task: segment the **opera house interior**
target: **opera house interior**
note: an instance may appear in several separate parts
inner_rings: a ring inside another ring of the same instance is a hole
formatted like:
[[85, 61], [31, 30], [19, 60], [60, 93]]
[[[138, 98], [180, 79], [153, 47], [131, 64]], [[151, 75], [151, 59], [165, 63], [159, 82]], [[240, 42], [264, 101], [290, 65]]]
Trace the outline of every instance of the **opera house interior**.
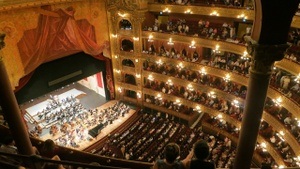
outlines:
[[189, 154], [197, 140], [205, 140], [209, 146], [210, 154], [206, 160], [214, 164], [216, 168], [248, 169], [253, 168], [300, 168], [300, 9], [299, 0], [167, 0], [0, 0], [0, 168], [62, 168], [75, 169], [79, 168], [120, 169], [152, 169], [156, 160], [165, 158], [164, 148], [170, 143], [175, 143], [181, 148], [177, 160], [184, 160]]

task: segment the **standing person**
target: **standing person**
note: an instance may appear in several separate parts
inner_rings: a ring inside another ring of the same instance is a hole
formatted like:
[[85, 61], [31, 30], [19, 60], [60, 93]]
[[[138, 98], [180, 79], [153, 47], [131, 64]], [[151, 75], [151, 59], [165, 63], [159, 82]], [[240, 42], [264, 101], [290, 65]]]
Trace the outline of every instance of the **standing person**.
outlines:
[[164, 152], [165, 157], [164, 159], [160, 159], [155, 162], [153, 169], [184, 169], [184, 167], [183, 163], [177, 160], [177, 156], [178, 157], [180, 153], [180, 149], [178, 145], [175, 143], [170, 143], [166, 145]]
[[[206, 160], [209, 156], [210, 152], [209, 151], [209, 147], [206, 141], [202, 140], [198, 140], [194, 145], [193, 149], [189, 155], [182, 161], [185, 166], [186, 169], [214, 169], [216, 168], [214, 163], [206, 161]], [[194, 155], [194, 159], [193, 157]]]

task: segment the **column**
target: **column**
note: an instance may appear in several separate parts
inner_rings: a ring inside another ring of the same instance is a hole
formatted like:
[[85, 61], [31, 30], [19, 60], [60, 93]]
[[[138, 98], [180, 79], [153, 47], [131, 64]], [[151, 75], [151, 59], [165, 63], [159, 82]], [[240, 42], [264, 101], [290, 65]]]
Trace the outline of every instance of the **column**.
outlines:
[[248, 83], [247, 96], [245, 102], [245, 107], [243, 115], [241, 130], [239, 137], [237, 152], [234, 164], [234, 169], [248, 169], [250, 168], [254, 151], [257, 141], [257, 136], [258, 134], [262, 116], [270, 78], [274, 63], [276, 61], [283, 59], [284, 53], [288, 46], [287, 44], [277, 45], [262, 45], [258, 44], [248, 36], [248, 52], [252, 57], [252, 63], [250, 69], [250, 75]]
[[26, 128], [20, 111], [19, 106], [16, 99], [5, 67], [2, 55], [1, 49], [3, 49], [5, 45], [4, 40], [5, 36], [4, 34], [0, 34], [0, 94], [0, 103], [3, 110], [5, 119], [8, 123], [10, 130], [18, 148], [18, 151], [22, 154], [26, 155], [30, 155], [34, 154], [28, 132]]

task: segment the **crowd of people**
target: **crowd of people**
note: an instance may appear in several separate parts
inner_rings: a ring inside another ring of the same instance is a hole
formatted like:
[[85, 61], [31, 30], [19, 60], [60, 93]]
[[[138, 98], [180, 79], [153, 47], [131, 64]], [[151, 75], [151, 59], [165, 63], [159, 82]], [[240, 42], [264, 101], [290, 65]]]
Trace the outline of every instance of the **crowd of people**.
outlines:
[[[47, 108], [37, 114], [40, 120], [36, 123], [34, 128], [30, 132], [33, 136], [37, 137], [41, 137], [42, 133], [42, 130], [47, 130], [48, 128], [40, 128], [40, 122], [45, 122], [49, 128], [49, 133], [54, 139], [57, 145], [68, 147], [79, 148], [81, 143], [84, 141], [88, 141], [94, 139], [89, 134], [89, 130], [98, 125], [103, 123], [103, 127], [113, 123], [115, 120], [129, 112], [130, 108], [129, 106], [122, 102], [117, 102], [109, 107], [104, 109], [88, 109], [84, 108], [82, 104], [74, 97], [68, 97], [65, 99], [59, 100], [52, 97], [51, 104], [48, 105]], [[47, 117], [51, 117], [51, 121], [47, 120]]]
[[[227, 6], [238, 7], [242, 7], [243, 5], [240, 0], [157, 0], [158, 3], [178, 5], [208, 5]], [[250, 5], [249, 7], [251, 7]]]
[[218, 168], [229, 168], [233, 161], [235, 153], [234, 146], [227, 146], [228, 138], [224, 138], [203, 132], [200, 124], [193, 128], [190, 128], [183, 124], [174, 122], [171, 116], [166, 117], [159, 113], [149, 113], [144, 111], [140, 116], [140, 117], [129, 129], [122, 133], [116, 133], [110, 136], [106, 143], [96, 151], [93, 153], [109, 156], [134, 160], [150, 162], [154, 162], [158, 159], [164, 159], [165, 157], [164, 149], [171, 143], [176, 143], [182, 151], [178, 152], [178, 159], [182, 160], [189, 155], [190, 151], [195, 143], [197, 144], [197, 140], [205, 140], [208, 144], [211, 154], [207, 156], [209, 161], [214, 161], [214, 162]]

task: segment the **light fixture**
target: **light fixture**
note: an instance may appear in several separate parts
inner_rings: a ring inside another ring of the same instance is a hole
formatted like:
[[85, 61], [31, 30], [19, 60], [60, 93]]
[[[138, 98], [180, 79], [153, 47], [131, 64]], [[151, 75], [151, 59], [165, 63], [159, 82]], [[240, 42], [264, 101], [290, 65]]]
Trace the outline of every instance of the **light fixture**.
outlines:
[[174, 41], [173, 43], [172, 38], [169, 38], [169, 41], [166, 43], [169, 45], [174, 45]]
[[181, 61], [177, 66], [177, 67], [180, 71], [183, 67], [184, 69], [183, 63]]
[[172, 80], [168, 79], [169, 80], [165, 83], [168, 85], [172, 86], [173, 84]]
[[194, 111], [198, 111], [196, 112], [201, 113], [201, 109], [200, 106], [195, 106], [197, 107], [192, 110]]
[[191, 40], [191, 46], [190, 44], [189, 48], [196, 48], [194, 39], [192, 42]]
[[207, 73], [204, 67], [203, 66], [199, 72], [201, 75], [206, 75]]
[[141, 93], [139, 91], [137, 94], [137, 98], [141, 98]]
[[119, 87], [118, 88], [119, 93], [122, 93], [122, 89], [123, 88]]
[[186, 88], [187, 88], [187, 90], [193, 91], [194, 89], [192, 85], [190, 84], [188, 84]]
[[213, 52], [219, 54], [217, 53], [221, 53], [219, 49], [221, 47], [218, 45], [216, 45], [214, 50], [213, 51]]
[[214, 12], [210, 13], [211, 16], [219, 16], [219, 13], [216, 11], [212, 11]]
[[134, 42], [135, 41], [139, 41], [139, 37], [133, 37]]
[[241, 59], [244, 60], [249, 60], [248, 53], [247, 51], [244, 51], [243, 55], [241, 55]]
[[276, 98], [278, 99], [273, 99], [273, 101], [275, 105], [276, 106], [281, 107], [282, 105], [281, 106], [282, 100], [282, 98], [280, 97]]
[[117, 69], [115, 69], [115, 72], [119, 74], [121, 71]]
[[125, 13], [123, 14], [119, 12], [118, 12], [118, 14], [120, 17], [124, 17], [128, 14]]
[[166, 8], [161, 12], [170, 13], [172, 11], [168, 8]]
[[163, 63], [160, 58], [157, 62], [156, 60], [156, 62], [159, 66], [163, 64]]
[[241, 14], [236, 17], [239, 19], [241, 19], [245, 22], [247, 20], [247, 16], [245, 14]]
[[140, 78], [142, 76], [139, 74], [134, 75], [138, 78]]
[[117, 38], [119, 36], [116, 34], [112, 34], [112, 36], [111, 34], [112, 38]]
[[118, 57], [118, 55], [115, 55], [115, 59], [119, 58]]
[[137, 59], [135, 59], [135, 61], [137, 64], [139, 60]]
[[214, 91], [209, 92], [207, 95], [209, 96], [207, 97], [216, 98], [216, 95]]
[[233, 100], [233, 102], [231, 104], [236, 107], [239, 107], [239, 102], [237, 100]]
[[148, 78], [148, 80], [153, 81], [154, 79], [152, 75], [149, 75]]
[[223, 78], [225, 82], [229, 82], [230, 80], [230, 75], [228, 73], [224, 76], [226, 77], [223, 77]]
[[299, 84], [300, 82], [300, 73], [296, 76], [295, 81], [295, 82]]
[[151, 33], [148, 38], [148, 42], [153, 42], [153, 35]]
[[188, 14], [192, 14], [192, 11], [189, 9], [187, 9], [184, 13]]
[[218, 114], [217, 117], [219, 119], [223, 119], [223, 118], [222, 114]]

